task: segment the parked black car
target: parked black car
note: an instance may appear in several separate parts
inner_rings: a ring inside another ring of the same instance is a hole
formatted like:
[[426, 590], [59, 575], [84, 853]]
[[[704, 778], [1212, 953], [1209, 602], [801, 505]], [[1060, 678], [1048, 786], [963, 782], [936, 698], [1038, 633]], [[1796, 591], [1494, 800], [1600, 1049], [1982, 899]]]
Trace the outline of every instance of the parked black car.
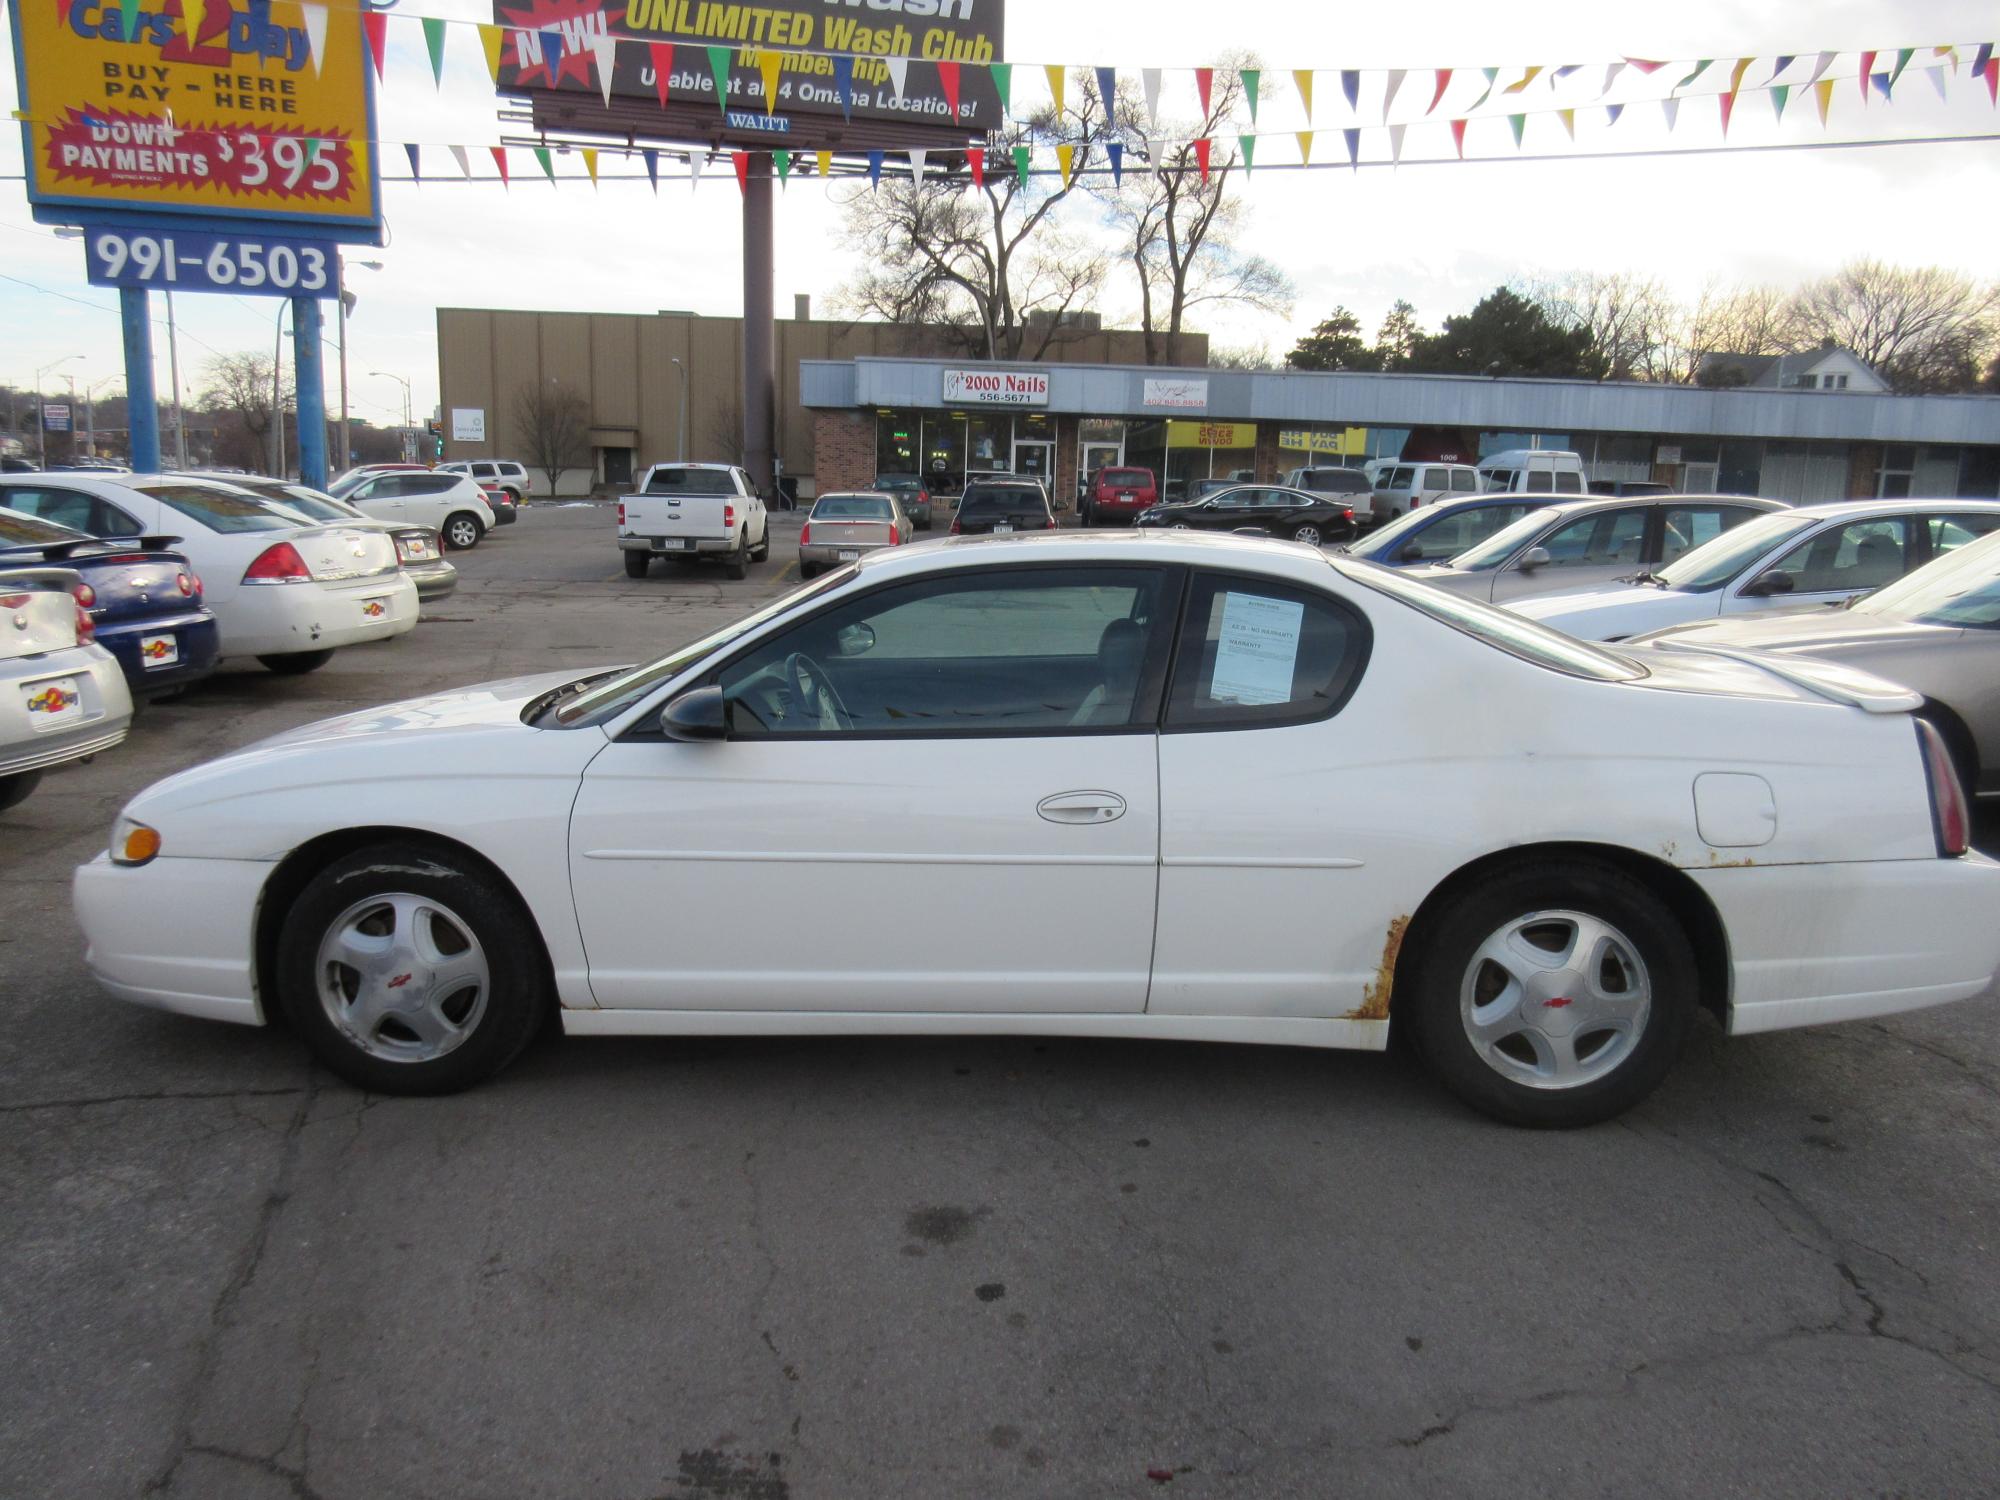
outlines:
[[1202, 529], [1225, 531], [1252, 530], [1317, 546], [1349, 539], [1357, 533], [1354, 507], [1335, 497], [1277, 486], [1238, 485], [1184, 503], [1156, 506], [1141, 514], [1135, 524], [1145, 528]]
[[878, 474], [867, 488], [872, 491], [893, 494], [899, 501], [905, 514], [919, 530], [932, 530], [932, 494], [920, 476], [912, 474]]
[[1058, 524], [1044, 488], [1032, 481], [975, 481], [967, 484], [950, 529], [953, 534], [979, 535], [1001, 532], [1055, 530]]

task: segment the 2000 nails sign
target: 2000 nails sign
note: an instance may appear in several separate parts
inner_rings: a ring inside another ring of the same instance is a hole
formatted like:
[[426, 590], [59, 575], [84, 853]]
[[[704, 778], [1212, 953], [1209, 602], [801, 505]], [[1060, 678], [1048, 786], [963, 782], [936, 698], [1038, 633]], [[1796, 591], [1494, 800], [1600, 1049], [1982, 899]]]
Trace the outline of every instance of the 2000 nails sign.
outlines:
[[369, 127], [369, 79], [358, 8], [259, 0], [14, 0], [13, 14], [31, 202], [254, 217], [265, 220], [371, 225], [379, 218]]

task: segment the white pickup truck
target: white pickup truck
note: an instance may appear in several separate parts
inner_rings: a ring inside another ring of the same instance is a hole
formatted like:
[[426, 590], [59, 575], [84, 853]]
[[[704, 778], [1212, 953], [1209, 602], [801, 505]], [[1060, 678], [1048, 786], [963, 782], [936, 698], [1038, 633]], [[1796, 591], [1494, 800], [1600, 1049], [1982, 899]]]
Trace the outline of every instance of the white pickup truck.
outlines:
[[628, 577], [645, 577], [652, 557], [669, 557], [692, 562], [705, 558], [724, 562], [732, 579], [744, 579], [749, 562], [765, 560], [770, 548], [767, 511], [746, 471], [733, 466], [701, 463], [657, 464], [642, 473], [637, 492], [621, 498], [617, 508], [618, 545], [623, 552]]

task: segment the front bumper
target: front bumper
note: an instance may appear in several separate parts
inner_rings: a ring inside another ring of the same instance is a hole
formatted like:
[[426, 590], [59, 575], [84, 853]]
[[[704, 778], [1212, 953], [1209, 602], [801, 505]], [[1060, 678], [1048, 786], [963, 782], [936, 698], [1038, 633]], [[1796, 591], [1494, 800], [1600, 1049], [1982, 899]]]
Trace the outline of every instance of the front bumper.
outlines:
[[1690, 869], [1686, 872], [1713, 900], [1729, 937], [1732, 982], [1728, 1026], [1730, 1034], [1745, 1034], [1886, 1015], [1986, 995], [1994, 989], [2000, 962], [2000, 864], [1977, 854], [1961, 858]]
[[[76, 870], [72, 884], [73, 909], [86, 940], [84, 963], [100, 985], [117, 998], [189, 1016], [247, 1024], [263, 1024], [265, 1017], [256, 986], [252, 957], [257, 908], [263, 888], [275, 865], [260, 862], [160, 857], [141, 867], [117, 866], [103, 852]], [[189, 921], [191, 911], [204, 914], [201, 920]]]
[[[91, 644], [0, 664], [0, 678], [0, 777], [49, 768], [112, 748], [127, 736], [133, 707], [122, 670], [109, 652]], [[79, 701], [75, 717], [66, 723], [51, 723], [47, 716], [28, 707], [29, 702], [60, 682], [73, 683]]]

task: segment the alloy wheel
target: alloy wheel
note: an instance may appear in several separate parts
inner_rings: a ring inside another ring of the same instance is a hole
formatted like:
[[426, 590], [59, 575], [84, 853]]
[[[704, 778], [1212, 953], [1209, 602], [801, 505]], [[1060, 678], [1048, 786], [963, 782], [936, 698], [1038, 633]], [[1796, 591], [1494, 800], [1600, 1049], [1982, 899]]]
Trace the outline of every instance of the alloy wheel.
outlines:
[[1567, 909], [1521, 915], [1493, 932], [1474, 952], [1461, 982], [1460, 1018], [1475, 1054], [1502, 1077], [1537, 1089], [1562, 1090], [1590, 1084], [1612, 1072], [1630, 1056], [1644, 1034], [1652, 1005], [1651, 979], [1635, 944], [1623, 933], [1600, 918]]

